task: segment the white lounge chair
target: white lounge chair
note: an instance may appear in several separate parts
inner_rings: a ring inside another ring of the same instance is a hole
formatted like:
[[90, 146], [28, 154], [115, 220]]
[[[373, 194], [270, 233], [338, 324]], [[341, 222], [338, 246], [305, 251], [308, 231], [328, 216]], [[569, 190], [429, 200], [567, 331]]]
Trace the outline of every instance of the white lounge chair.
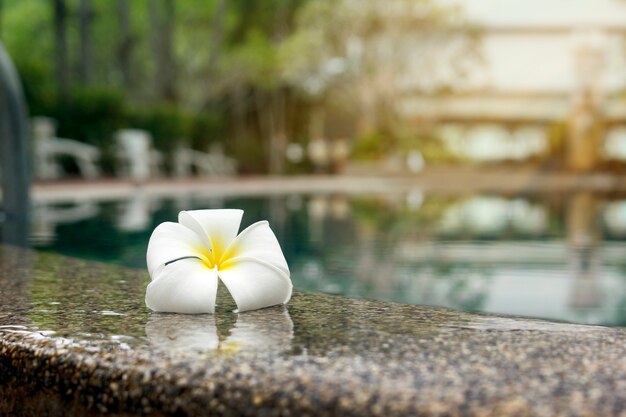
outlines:
[[34, 159], [35, 175], [37, 179], [48, 180], [57, 179], [64, 176], [63, 168], [59, 162], [58, 157], [63, 155], [73, 157], [83, 178], [92, 179], [99, 178], [101, 174], [97, 162], [100, 158], [101, 154], [100, 150], [94, 146], [85, 144], [75, 140], [56, 137], [56, 124], [53, 119], [42, 117], [35, 117], [32, 121], [34, 144]]
[[117, 159], [117, 175], [125, 178], [129, 178], [136, 182], [143, 182], [149, 178], [159, 177], [163, 175], [161, 168], [163, 157], [160, 152], [153, 148], [153, 142], [152, 137], [147, 131], [138, 129], [123, 129], [116, 133], [115, 138], [117, 149], [116, 153]]
[[237, 168], [237, 164], [235, 160], [224, 155], [224, 153], [221, 147], [212, 147], [211, 152], [207, 153], [187, 148], [180, 148], [175, 151], [174, 156], [174, 175], [179, 178], [190, 177], [194, 166], [199, 176], [231, 176], [236, 174]]

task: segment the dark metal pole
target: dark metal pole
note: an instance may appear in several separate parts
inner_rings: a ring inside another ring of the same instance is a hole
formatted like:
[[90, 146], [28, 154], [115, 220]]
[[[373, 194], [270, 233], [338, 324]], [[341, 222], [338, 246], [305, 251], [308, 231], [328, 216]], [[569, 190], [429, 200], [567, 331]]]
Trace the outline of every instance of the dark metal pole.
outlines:
[[0, 161], [2, 192], [0, 219], [0, 241], [21, 246], [26, 246], [28, 242], [30, 204], [29, 197], [30, 180], [29, 157], [29, 134], [26, 107], [18, 74], [2, 43], [0, 41]]

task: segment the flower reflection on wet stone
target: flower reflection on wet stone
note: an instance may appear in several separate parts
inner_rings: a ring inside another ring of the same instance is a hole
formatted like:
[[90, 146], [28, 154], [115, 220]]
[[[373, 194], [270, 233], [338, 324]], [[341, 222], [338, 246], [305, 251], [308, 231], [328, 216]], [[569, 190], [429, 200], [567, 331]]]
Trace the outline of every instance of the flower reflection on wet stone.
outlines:
[[294, 334], [292, 321], [287, 310], [284, 306], [271, 308], [237, 315], [235, 321], [225, 328], [221, 325], [218, 331], [215, 316], [207, 315], [188, 315], [155, 313], [150, 315], [145, 327], [145, 333], [152, 347], [166, 351], [171, 354], [208, 353], [212, 352], [225, 354], [236, 353], [267, 353], [278, 354], [290, 351]]
[[291, 297], [292, 287], [289, 269], [279, 244], [267, 221], [261, 221], [253, 224], [237, 235], [243, 211], [234, 209], [181, 211], [177, 223], [165, 222], [156, 227], [150, 239], [147, 252], [147, 265], [151, 280], [146, 291], [146, 305], [154, 311], [193, 314], [214, 313], [219, 278], [225, 285], [241, 312], [287, 303]]

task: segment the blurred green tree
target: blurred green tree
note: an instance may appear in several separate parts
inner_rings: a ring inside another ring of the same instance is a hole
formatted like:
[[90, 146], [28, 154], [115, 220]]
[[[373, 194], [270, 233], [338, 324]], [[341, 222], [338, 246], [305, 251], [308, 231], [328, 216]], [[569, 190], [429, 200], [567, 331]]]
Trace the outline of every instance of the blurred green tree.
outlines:
[[[310, 95], [319, 97], [328, 108], [330, 103], [340, 103], [339, 107], [353, 109], [353, 115], [356, 119], [356, 134], [371, 138], [375, 132], [390, 133], [402, 128], [401, 114], [402, 97], [426, 88], [433, 90], [453, 87], [447, 83], [460, 77], [464, 68], [476, 56], [469, 54], [475, 41], [458, 8], [436, 0], [394, 0], [383, 2], [372, 0], [319, 0], [308, 3], [299, 13], [296, 30], [282, 49], [284, 62], [288, 62], [286, 77]], [[436, 79], [443, 66], [450, 75], [447, 79]]]
[[[459, 39], [459, 31], [446, 29], [458, 20], [458, 13], [434, 0], [395, 0], [383, 3], [372, 0], [190, 0], [181, 3], [171, 0], [2, 0], [2, 38], [22, 75], [29, 104], [34, 115], [50, 115], [68, 121], [87, 90], [97, 102], [109, 102], [109, 93], [122, 96], [113, 126], [125, 126], [137, 120], [137, 108], [141, 108], [142, 120], [151, 120], [150, 126], [168, 126], [168, 138], [164, 138], [165, 131], [153, 132], [162, 151], [175, 148], [178, 141], [193, 134], [189, 142], [195, 149], [206, 150], [213, 141], [222, 141], [227, 152], [235, 155], [244, 171], [280, 173], [285, 171], [284, 155], [288, 142], [303, 142], [306, 137], [324, 134], [324, 115], [345, 114], [356, 122], [356, 131], [364, 135], [398, 127], [398, 97], [409, 89], [401, 82], [408, 73], [414, 79], [426, 78], [435, 60], [431, 59], [442, 45]], [[71, 125], [76, 139], [99, 143], [110, 141], [110, 137], [93, 139], [94, 131], [87, 126], [81, 130], [79, 118]], [[185, 113], [186, 123], [168, 123], [179, 118], [178, 113]], [[104, 93], [101, 101], [95, 95], [94, 90]], [[443, 60], [446, 66], [456, 59]]]

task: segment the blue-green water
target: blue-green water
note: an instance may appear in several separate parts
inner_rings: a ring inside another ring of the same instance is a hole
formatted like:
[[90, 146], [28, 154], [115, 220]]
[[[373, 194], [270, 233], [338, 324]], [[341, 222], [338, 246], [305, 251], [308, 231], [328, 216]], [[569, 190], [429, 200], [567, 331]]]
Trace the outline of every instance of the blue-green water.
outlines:
[[338, 195], [289, 195], [264, 198], [184, 199], [155, 199], [139, 193], [129, 201], [35, 204], [31, 241], [34, 248], [137, 268], [145, 268], [145, 251], [151, 231], [161, 222], [174, 221], [181, 209], [220, 208], [240, 208], [245, 210], [242, 227], [266, 218], [278, 237], [291, 269], [295, 289], [407, 303], [444, 306], [457, 309], [539, 317], [583, 323], [626, 325], [626, 200], [583, 194], [519, 198], [490, 195], [458, 197], [425, 195], [418, 191], [404, 193], [352, 196]]

